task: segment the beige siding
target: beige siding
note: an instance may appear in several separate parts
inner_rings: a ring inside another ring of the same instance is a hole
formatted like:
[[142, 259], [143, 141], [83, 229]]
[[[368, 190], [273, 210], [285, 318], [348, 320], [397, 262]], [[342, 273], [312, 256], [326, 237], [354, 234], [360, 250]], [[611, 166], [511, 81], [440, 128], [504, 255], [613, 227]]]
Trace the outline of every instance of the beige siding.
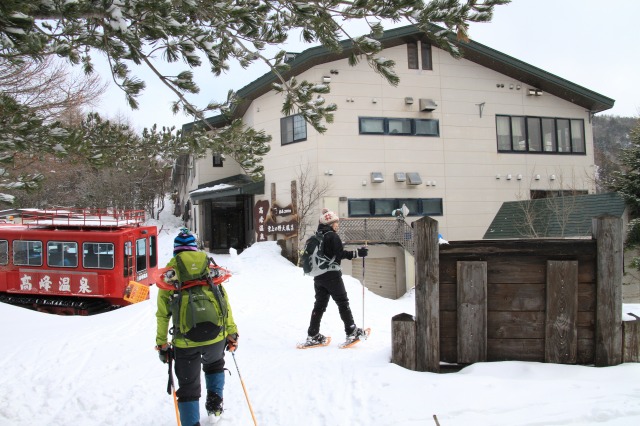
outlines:
[[[307, 141], [281, 146], [280, 140], [281, 96], [270, 92], [255, 100], [244, 117], [246, 122], [273, 135], [271, 151], [264, 159], [267, 193], [272, 182], [276, 183], [278, 201], [283, 204], [290, 202], [289, 187], [299, 167], [309, 165], [319, 180], [330, 184], [328, 197], [339, 198], [439, 197], [443, 199], [444, 215], [437, 217], [441, 233], [449, 240], [481, 239], [502, 202], [528, 198], [529, 189], [578, 189], [594, 191], [593, 180], [594, 166], [591, 124], [585, 109], [545, 93], [541, 96], [527, 96], [528, 85], [464, 59], [456, 60], [437, 48], [433, 48], [433, 71], [407, 70], [406, 45], [401, 45], [384, 51], [382, 55], [396, 61], [396, 70], [401, 80], [398, 87], [390, 86], [364, 62], [352, 68], [343, 60], [317, 65], [296, 78], [320, 83], [323, 75], [331, 75], [331, 92], [323, 97], [338, 106], [334, 123], [328, 125], [328, 131], [321, 135], [307, 125]], [[499, 154], [497, 150], [495, 114], [518, 115], [584, 119], [587, 144], [587, 155]], [[429, 118], [439, 120], [440, 137], [397, 137], [359, 134], [358, 116], [382, 117]], [[393, 172], [419, 172], [423, 185], [413, 186], [394, 182]], [[210, 169], [199, 176], [200, 182], [216, 179], [217, 173], [234, 174], [233, 162], [228, 159], [223, 169]], [[434, 112], [418, 112], [419, 98], [431, 98], [439, 105]], [[383, 172], [385, 182], [378, 184], [370, 183], [370, 172]], [[347, 214], [347, 201], [339, 202], [340, 214]], [[406, 106], [404, 98], [412, 96], [415, 103]], [[478, 107], [482, 102], [484, 106], [481, 118]], [[210, 160], [202, 160], [201, 171]], [[333, 69], [340, 71], [337, 75], [328, 73]], [[269, 200], [272, 194], [266, 193], [263, 198]], [[331, 169], [334, 175], [324, 174]]]

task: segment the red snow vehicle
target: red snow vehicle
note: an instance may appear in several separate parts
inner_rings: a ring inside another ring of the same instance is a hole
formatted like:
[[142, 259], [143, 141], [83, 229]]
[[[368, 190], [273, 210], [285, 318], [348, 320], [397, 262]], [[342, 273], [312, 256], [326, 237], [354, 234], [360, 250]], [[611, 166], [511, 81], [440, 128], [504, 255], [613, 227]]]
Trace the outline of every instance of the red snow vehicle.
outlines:
[[[52, 210], [22, 210], [21, 217], [13, 220], [20, 223], [0, 223], [0, 301], [45, 312], [76, 315], [88, 315], [127, 305], [148, 297], [148, 288], [157, 270], [157, 230], [155, 226], [141, 226], [146, 218], [143, 210], [72, 209]], [[137, 293], [138, 299], [132, 298], [132, 290]], [[138, 291], [142, 284], [147, 287], [142, 292]]]

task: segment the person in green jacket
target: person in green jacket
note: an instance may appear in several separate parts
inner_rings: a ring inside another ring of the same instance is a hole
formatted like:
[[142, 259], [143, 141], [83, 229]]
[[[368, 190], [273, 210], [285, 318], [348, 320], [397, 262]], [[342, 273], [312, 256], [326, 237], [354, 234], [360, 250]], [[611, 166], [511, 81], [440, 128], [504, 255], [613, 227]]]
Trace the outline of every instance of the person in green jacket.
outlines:
[[[204, 372], [207, 392], [206, 409], [209, 416], [219, 417], [223, 411], [224, 365], [224, 350], [235, 351], [238, 345], [238, 332], [232, 313], [227, 294], [221, 285], [210, 286], [206, 285], [201, 287], [202, 291], [214, 305], [218, 318], [222, 319], [219, 333], [214, 338], [203, 341], [197, 341], [187, 338], [178, 327], [176, 318], [172, 318], [172, 302], [179, 292], [174, 287], [164, 283], [158, 283], [156, 348], [163, 363], [168, 362], [169, 356], [173, 355], [175, 372], [178, 382], [178, 388], [176, 392], [181, 423], [184, 426], [200, 426], [199, 401], [201, 394], [200, 369]], [[186, 228], [182, 228], [179, 234], [174, 241], [174, 257], [168, 262], [167, 267], [176, 268], [178, 258], [183, 252], [198, 251], [195, 238]], [[167, 339], [170, 319], [173, 321], [171, 345]], [[188, 298], [182, 298], [183, 302]]]

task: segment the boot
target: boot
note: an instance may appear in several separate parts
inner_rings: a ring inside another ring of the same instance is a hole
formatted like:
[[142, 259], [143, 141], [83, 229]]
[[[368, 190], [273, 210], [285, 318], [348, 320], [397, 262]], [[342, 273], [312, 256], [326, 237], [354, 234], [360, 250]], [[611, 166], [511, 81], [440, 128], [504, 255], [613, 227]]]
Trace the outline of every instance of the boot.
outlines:
[[213, 416], [218, 417], [222, 414], [223, 410], [223, 398], [216, 393], [215, 392], [207, 391], [207, 397], [205, 407], [209, 416]]

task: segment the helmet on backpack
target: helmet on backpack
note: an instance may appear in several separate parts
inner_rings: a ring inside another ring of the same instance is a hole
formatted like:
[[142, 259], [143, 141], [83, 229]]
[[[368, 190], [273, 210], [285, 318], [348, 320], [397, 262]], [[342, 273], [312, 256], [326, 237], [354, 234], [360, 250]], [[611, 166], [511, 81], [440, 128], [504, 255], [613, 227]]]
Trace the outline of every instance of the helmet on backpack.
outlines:
[[198, 249], [195, 236], [189, 232], [188, 228], [181, 228], [179, 233], [174, 240], [174, 248], [173, 253], [174, 257], [177, 253], [184, 251], [197, 251]]

